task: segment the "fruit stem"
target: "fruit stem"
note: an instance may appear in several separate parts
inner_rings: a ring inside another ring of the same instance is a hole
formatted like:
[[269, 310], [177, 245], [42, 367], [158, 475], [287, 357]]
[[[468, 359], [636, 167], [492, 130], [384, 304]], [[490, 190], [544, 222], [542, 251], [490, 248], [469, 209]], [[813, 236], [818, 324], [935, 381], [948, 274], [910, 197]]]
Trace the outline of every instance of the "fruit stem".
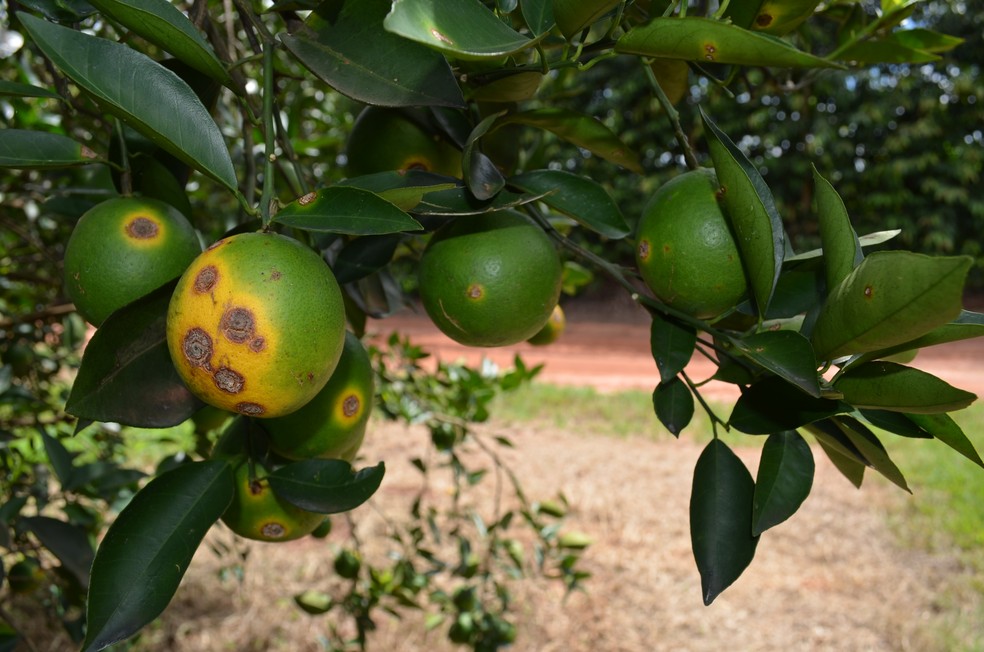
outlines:
[[263, 176], [263, 184], [260, 202], [260, 212], [263, 228], [267, 227], [272, 219], [270, 209], [274, 196], [274, 179], [276, 155], [276, 136], [273, 117], [274, 99], [274, 64], [273, 60], [274, 46], [266, 42], [263, 47], [263, 119], [265, 146], [265, 160]]
[[683, 151], [688, 168], [694, 170], [699, 168], [699, 163], [688, 139], [682, 128], [679, 113], [666, 95], [654, 73], [651, 66], [651, 60], [645, 59], [640, 59], [646, 77], [660, 105], [663, 109], [671, 123], [676, 139]]
[[120, 181], [120, 191], [123, 196], [128, 196], [132, 194], [132, 171], [129, 159], [126, 141], [124, 135], [122, 122], [117, 117], [114, 121], [116, 133], [119, 142], [121, 162]]

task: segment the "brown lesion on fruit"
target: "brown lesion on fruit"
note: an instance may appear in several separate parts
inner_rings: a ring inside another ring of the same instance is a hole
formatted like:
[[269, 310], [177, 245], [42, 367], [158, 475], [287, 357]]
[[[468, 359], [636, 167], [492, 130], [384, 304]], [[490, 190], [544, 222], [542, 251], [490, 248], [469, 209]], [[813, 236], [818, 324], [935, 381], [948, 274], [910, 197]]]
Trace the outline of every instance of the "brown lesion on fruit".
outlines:
[[248, 346], [251, 351], [258, 353], [264, 350], [266, 346], [265, 338], [261, 337], [256, 337], [250, 341]]
[[266, 412], [266, 408], [258, 403], [252, 402], [241, 402], [236, 404], [233, 408], [239, 413], [248, 416], [260, 416]]
[[357, 414], [361, 406], [360, 398], [354, 394], [350, 394], [343, 400], [342, 407], [342, 411], [345, 417], [350, 418]]
[[264, 491], [264, 483], [258, 478], [251, 478], [248, 482], [248, 490], [251, 495], [255, 497], [261, 495]]
[[159, 226], [155, 221], [143, 216], [138, 216], [128, 222], [125, 228], [127, 235], [131, 238], [139, 240], [146, 240], [156, 238], [159, 233]]
[[476, 283], [472, 283], [466, 290], [466, 295], [469, 299], [474, 300], [478, 300], [482, 298], [485, 293], [484, 287], [481, 285]]
[[864, 288], [863, 294], [866, 299], [870, 299], [873, 297], [874, 291], [872, 286], [869, 285]]
[[767, 27], [773, 23], [774, 17], [767, 13], [761, 13], [756, 17], [755, 22], [758, 27], [762, 28]]
[[245, 378], [240, 374], [234, 370], [227, 367], [220, 367], [213, 375], [213, 381], [217, 388], [222, 391], [231, 394], [237, 394], [243, 391], [245, 383]]
[[724, 186], [720, 186], [715, 192], [715, 197], [716, 201], [720, 202], [724, 200], [727, 194], [727, 188]]
[[317, 199], [318, 195], [317, 191], [312, 191], [298, 198], [297, 203], [301, 206], [305, 206], [313, 202]]
[[261, 528], [261, 532], [264, 537], [275, 539], [283, 538], [286, 534], [286, 529], [282, 524], [274, 522], [270, 522], [264, 524]]
[[189, 330], [185, 336], [182, 345], [182, 352], [189, 363], [193, 366], [201, 367], [207, 370], [210, 369], [210, 364], [213, 352], [213, 345], [211, 337], [201, 328], [196, 327]]
[[252, 312], [246, 308], [242, 307], [233, 307], [226, 311], [223, 315], [220, 321], [220, 329], [224, 336], [232, 342], [238, 344], [243, 344], [253, 339], [255, 328], [255, 320]]
[[651, 252], [650, 244], [648, 240], [642, 239], [638, 244], [638, 249], [637, 253], [639, 258], [644, 261], [648, 260]]
[[215, 286], [219, 277], [218, 269], [213, 265], [207, 265], [200, 270], [196, 276], [193, 284], [193, 288], [195, 292], [200, 294], [210, 292]]

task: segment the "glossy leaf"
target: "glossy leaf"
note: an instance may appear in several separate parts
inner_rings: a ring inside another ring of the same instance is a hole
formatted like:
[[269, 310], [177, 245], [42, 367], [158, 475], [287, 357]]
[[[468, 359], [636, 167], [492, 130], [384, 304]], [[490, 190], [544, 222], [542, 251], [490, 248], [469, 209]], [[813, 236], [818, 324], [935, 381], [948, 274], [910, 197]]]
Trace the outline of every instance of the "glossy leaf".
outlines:
[[851, 225], [848, 213], [843, 201], [831, 184], [814, 167], [813, 171], [820, 233], [822, 245], [826, 283], [828, 288], [836, 288], [863, 259], [863, 252], [856, 233]]
[[964, 43], [965, 39], [923, 28], [914, 28], [912, 29], [900, 30], [893, 33], [894, 38], [900, 43], [909, 47], [933, 53], [947, 52]]
[[735, 338], [731, 341], [735, 348], [757, 364], [783, 378], [813, 397], [820, 397], [821, 393], [817, 371], [817, 364], [810, 342], [799, 333], [791, 330], [780, 330], [776, 331], [765, 331], [743, 338]]
[[575, 36], [582, 30], [589, 26], [618, 5], [618, 0], [552, 0], [552, 10], [558, 26], [565, 37], [569, 40]]
[[86, 347], [76, 379], [65, 407], [66, 412], [79, 418], [142, 427], [158, 428], [174, 426], [188, 419], [203, 405], [183, 384], [171, 360], [166, 341], [166, 312], [174, 284], [169, 284], [110, 315], [96, 332]]
[[836, 448], [832, 446], [828, 439], [821, 434], [814, 432], [821, 449], [843, 476], [857, 488], [862, 487], [866, 465], [850, 456], [844, 454]]
[[690, 422], [693, 416], [695, 406], [693, 396], [685, 383], [678, 376], [665, 381], [660, 382], [653, 392], [652, 399], [656, 416], [672, 435], [678, 437]]
[[183, 12], [166, 0], [89, 0], [100, 12], [204, 74], [228, 87], [233, 87], [232, 78], [205, 39]]
[[580, 224], [608, 238], [619, 239], [630, 234], [630, 230], [616, 203], [602, 186], [587, 178], [561, 170], [535, 170], [511, 177], [508, 183], [527, 192], [539, 195], [541, 201], [557, 211], [569, 216]]
[[[895, 238], [901, 233], [901, 229], [892, 229], [888, 230], [875, 232], [859, 236], [858, 241], [862, 249], [883, 244]], [[822, 248], [817, 248], [797, 254], [791, 255], [787, 255], [784, 260], [784, 264], [798, 263], [809, 260], [823, 257], [823, 252]]]
[[322, 16], [317, 10], [306, 20], [309, 30], [281, 36], [285, 46], [301, 63], [319, 78], [340, 92], [352, 98], [369, 104], [387, 106], [435, 106], [464, 107], [464, 99], [449, 64], [441, 54], [384, 29], [383, 20], [390, 7], [389, 0], [360, 0], [345, 3], [336, 17]]
[[277, 496], [297, 506], [309, 511], [326, 514], [338, 513], [352, 510], [361, 505], [373, 495], [379, 487], [385, 474], [385, 465], [381, 462], [374, 467], [368, 467], [355, 472], [350, 464], [342, 460], [322, 459], [310, 459], [289, 464], [279, 468], [268, 476], [271, 488]]
[[556, 23], [553, 8], [553, 0], [521, 0], [520, 5], [522, 15], [527, 26], [534, 36], [540, 36], [549, 32]]
[[416, 215], [449, 216], [471, 215], [517, 207], [539, 200], [540, 196], [514, 193], [506, 190], [498, 192], [491, 200], [479, 200], [465, 188], [461, 187], [453, 189], [437, 191], [425, 195], [412, 212]]
[[886, 450], [875, 434], [862, 423], [852, 417], [840, 416], [834, 420], [852, 443], [868, 462], [870, 466], [880, 473], [890, 481], [906, 491], [911, 493], [902, 473], [890, 458]]
[[683, 18], [675, 17], [657, 18], [631, 29], [618, 40], [615, 47], [616, 51], [650, 57], [670, 58], [705, 63], [714, 63], [787, 68], [805, 67], [812, 68], [836, 67], [836, 64], [797, 49], [788, 43], [770, 36], [743, 29], [730, 23], [712, 19], [688, 16]]
[[916, 438], [933, 438], [932, 434], [917, 424], [904, 413], [877, 409], [860, 409], [858, 412], [865, 421], [875, 427], [903, 437]]
[[984, 462], [971, 441], [964, 433], [960, 426], [947, 414], [908, 414], [908, 418], [918, 426], [930, 433], [934, 437], [976, 464], [984, 469]]
[[492, 199], [503, 189], [505, 182], [502, 173], [489, 157], [482, 152], [480, 146], [480, 140], [491, 128], [498, 116], [490, 115], [477, 124], [467, 138], [463, 151], [462, 164], [463, 177], [469, 190], [474, 197], [481, 201]]
[[148, 57], [122, 44], [91, 36], [75, 30], [55, 25], [26, 14], [19, 14], [22, 24], [42, 51], [65, 75], [95, 98], [101, 106], [189, 165], [235, 191], [237, 183], [234, 167], [218, 126], [192, 89], [175, 74]]
[[525, 101], [533, 98], [540, 86], [544, 78], [543, 74], [537, 71], [522, 71], [516, 73], [503, 76], [475, 88], [471, 91], [470, 96], [472, 100], [482, 102], [491, 102], [508, 103]]
[[74, 468], [71, 455], [60, 441], [48, 434], [44, 428], [39, 426], [39, 431], [41, 435], [43, 445], [51, 467], [63, 488], [67, 485], [71, 485], [75, 469]]
[[332, 266], [333, 271], [338, 283], [343, 285], [360, 279], [382, 268], [390, 262], [396, 249], [400, 242], [400, 237], [395, 235], [359, 237], [345, 245], [336, 258]]
[[391, 32], [461, 59], [472, 60], [495, 59], [527, 49], [533, 45], [532, 41], [514, 30], [502, 21], [478, 0], [393, 0], [392, 8], [382, 24]]
[[657, 58], [652, 60], [650, 67], [660, 86], [671, 103], [676, 105], [686, 97], [690, 90], [689, 78], [690, 74], [690, 67], [687, 62], [676, 59]]
[[973, 261], [970, 257], [934, 257], [903, 251], [873, 252], [839, 285], [831, 291], [817, 319], [812, 335], [814, 349], [819, 359], [834, 359], [847, 355], [885, 349], [920, 337], [956, 318], [961, 312], [964, 281]]
[[688, 325], [681, 324], [653, 312], [650, 333], [650, 345], [652, 354], [663, 382], [667, 382], [682, 372], [690, 361], [694, 353], [697, 339], [696, 329]]
[[817, 398], [808, 395], [779, 377], [771, 376], [753, 384], [743, 392], [735, 404], [729, 420], [730, 426], [746, 434], [769, 434], [785, 430], [793, 430], [807, 424], [841, 413], [850, 411], [851, 407], [846, 402], [825, 398]]
[[843, 400], [859, 408], [890, 410], [899, 412], [928, 414], [958, 410], [966, 407], [976, 399], [976, 395], [960, 389], [925, 371], [888, 361], [874, 361], [853, 367], [838, 377], [832, 386], [843, 394]]
[[752, 535], [752, 517], [755, 485], [751, 475], [745, 466], [724, 442], [714, 438], [702, 452], [695, 467], [690, 505], [690, 523], [693, 554], [701, 576], [702, 596], [705, 605], [710, 605], [715, 598], [738, 578], [754, 557], [758, 537]]
[[33, 130], [11, 129], [0, 129], [0, 168], [15, 168], [38, 169], [55, 168], [91, 164], [97, 159], [97, 155], [87, 147], [66, 136], [55, 133]]
[[959, 316], [952, 321], [931, 331], [920, 337], [907, 342], [863, 355], [860, 359], [870, 359], [881, 358], [904, 352], [911, 351], [931, 346], [984, 336], [984, 314], [970, 311], [962, 310]]
[[38, 12], [47, 18], [60, 23], [77, 23], [98, 11], [86, 0], [22, 0], [17, 4]]
[[804, 439], [795, 431], [782, 431], [769, 435], [763, 448], [755, 485], [752, 524], [752, 535], [756, 536], [786, 520], [798, 510], [811, 491], [815, 468], [812, 451]]
[[356, 235], [373, 235], [421, 230], [422, 226], [406, 213], [373, 192], [353, 187], [333, 186], [309, 193], [285, 206], [274, 217], [272, 222], [307, 231], [336, 233]]
[[726, 209], [725, 213], [733, 229], [743, 265], [750, 282], [750, 287], [760, 315], [766, 313], [781, 270], [785, 248], [784, 230], [772, 194], [758, 170], [732, 141], [701, 111], [702, 120], [707, 131], [708, 143]]
[[77, 580], [82, 587], [86, 587], [90, 580], [90, 570], [94, 554], [88, 535], [82, 527], [57, 519], [45, 516], [37, 516], [20, 519], [44, 546], [48, 549]]
[[402, 171], [388, 171], [344, 179], [336, 185], [343, 186], [350, 186], [373, 192], [406, 212], [415, 208], [428, 193], [460, 187], [460, 181], [440, 174], [418, 170], [404, 170]]
[[33, 97], [38, 98], [62, 100], [63, 98], [55, 92], [48, 89], [32, 85], [15, 82], [0, 80], [0, 96]]
[[550, 107], [515, 113], [498, 120], [497, 127], [509, 124], [521, 124], [547, 130], [567, 141], [590, 151], [603, 159], [621, 166], [636, 173], [642, 173], [642, 168], [637, 155], [610, 129], [594, 117], [564, 109]]
[[184, 464], [153, 479], [133, 497], [110, 527], [95, 556], [87, 606], [87, 629], [82, 651], [98, 650], [129, 637], [158, 616], [168, 605], [204, 536], [232, 501], [235, 484], [231, 467], [224, 461], [206, 461]]

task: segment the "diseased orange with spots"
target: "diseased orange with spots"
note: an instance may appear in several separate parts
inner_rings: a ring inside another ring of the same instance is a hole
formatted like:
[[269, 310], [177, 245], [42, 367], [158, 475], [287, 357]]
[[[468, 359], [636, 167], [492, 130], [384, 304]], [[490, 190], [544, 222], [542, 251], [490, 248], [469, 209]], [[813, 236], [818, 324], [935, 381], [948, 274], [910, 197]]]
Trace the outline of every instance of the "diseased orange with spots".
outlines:
[[344, 309], [340, 289], [328, 265], [316, 253], [296, 240], [272, 233], [247, 233], [232, 236], [211, 246], [192, 263], [178, 282], [170, 303], [167, 320], [167, 337], [170, 354], [181, 378], [193, 393], [210, 405], [249, 416], [271, 418], [288, 414], [304, 405], [320, 391], [330, 377], [340, 357], [344, 339]]

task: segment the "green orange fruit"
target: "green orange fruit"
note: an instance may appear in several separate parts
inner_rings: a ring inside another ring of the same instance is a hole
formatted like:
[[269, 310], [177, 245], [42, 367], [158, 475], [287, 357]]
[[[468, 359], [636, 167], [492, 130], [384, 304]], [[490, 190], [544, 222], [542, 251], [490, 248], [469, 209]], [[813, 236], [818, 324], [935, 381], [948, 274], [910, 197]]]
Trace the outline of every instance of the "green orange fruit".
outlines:
[[251, 463], [247, 457], [241, 456], [234, 461], [235, 492], [232, 502], [220, 519], [234, 532], [243, 537], [259, 541], [278, 542], [298, 539], [314, 532], [325, 519], [325, 515], [307, 511], [280, 498], [274, 493], [267, 478], [269, 470], [258, 462]]
[[418, 272], [420, 296], [426, 312], [441, 331], [457, 342], [471, 346], [501, 346], [521, 342], [535, 335], [547, 322], [559, 298], [562, 278], [562, 266], [555, 247], [543, 230], [522, 215], [511, 211], [500, 211], [457, 218], [439, 228], [432, 236], [421, 258]]
[[636, 262], [643, 279], [656, 296], [668, 305], [700, 319], [713, 318], [733, 307], [747, 294], [747, 283], [740, 256], [729, 225], [717, 197], [719, 187], [714, 170], [700, 169], [681, 174], [659, 188], [646, 206], [637, 228]]
[[558, 303], [554, 308], [547, 322], [537, 333], [527, 340], [528, 343], [539, 346], [547, 345], [556, 341], [566, 329], [566, 317], [563, 310]]
[[393, 170], [420, 170], [457, 177], [461, 177], [461, 151], [435, 134], [430, 133], [408, 114], [399, 109], [371, 106], [365, 108], [358, 116], [346, 144], [346, 171], [351, 177]]
[[303, 406], [321, 390], [336, 367], [344, 343], [345, 315], [341, 291], [330, 268], [313, 250], [295, 240], [272, 233], [242, 233], [216, 242], [191, 263], [176, 286], [167, 313], [167, 341], [170, 355], [181, 378], [193, 393], [212, 406], [253, 417], [270, 418], [285, 415]]
[[335, 370], [321, 391], [303, 407], [285, 416], [266, 420], [263, 425], [269, 434], [271, 450], [287, 459], [332, 458], [352, 461], [361, 446], [372, 407], [374, 392], [374, 372], [367, 352], [357, 337], [350, 332], [346, 332], [344, 347]]
[[120, 197], [101, 202], [82, 215], [67, 243], [64, 259], [64, 285], [66, 294], [83, 317], [97, 327], [113, 312], [178, 277], [201, 251], [200, 241], [192, 225], [177, 209], [160, 201], [147, 198]]

